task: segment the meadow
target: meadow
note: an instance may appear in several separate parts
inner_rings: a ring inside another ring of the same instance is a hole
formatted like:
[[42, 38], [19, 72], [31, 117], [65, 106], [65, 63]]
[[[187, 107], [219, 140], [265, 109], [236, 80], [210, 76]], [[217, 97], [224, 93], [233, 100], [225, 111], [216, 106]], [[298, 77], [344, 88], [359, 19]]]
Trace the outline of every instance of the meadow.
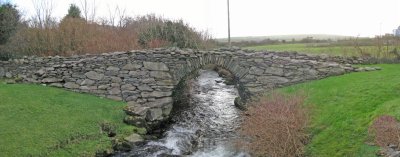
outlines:
[[122, 110], [126, 103], [109, 100], [86, 94], [81, 94], [50, 87], [46, 87], [39, 85], [17, 84], [7, 84], [0, 82], [0, 152], [1, 156], [94, 156], [97, 151], [111, 149], [112, 143], [106, 132], [102, 131], [101, 127], [105, 125], [115, 128], [116, 138], [121, 138], [130, 134], [136, 128], [127, 125], [122, 122], [125, 114]]
[[[353, 56], [360, 56], [364, 53], [369, 54], [375, 57], [394, 57], [390, 53], [396, 46], [382, 47], [380, 52], [378, 46], [361, 46], [357, 47], [353, 46], [342, 46], [326, 44], [316, 43], [296, 43], [294, 44], [277, 44], [271, 45], [253, 46], [245, 47], [245, 49], [259, 50], [278, 51], [292, 51], [309, 54], [319, 55], [323, 54], [331, 56], [344, 56], [348, 57]], [[396, 48], [400, 51], [400, 46]], [[359, 52], [361, 48], [362, 53]]]
[[278, 90], [287, 93], [293, 93], [300, 91], [306, 93], [307, 98], [304, 106], [311, 110], [310, 126], [309, 130], [310, 134], [310, 141], [306, 147], [306, 156], [326, 157], [357, 156], [364, 157], [375, 156], [379, 148], [370, 144], [373, 142], [368, 134], [368, 128], [376, 117], [383, 115], [391, 115], [400, 120], [400, 108], [398, 107], [400, 103], [400, 65], [393, 64], [391, 65], [375, 65], [384, 69], [380, 71], [351, 73], [340, 76], [330, 77], [325, 79], [304, 83], [283, 88]]

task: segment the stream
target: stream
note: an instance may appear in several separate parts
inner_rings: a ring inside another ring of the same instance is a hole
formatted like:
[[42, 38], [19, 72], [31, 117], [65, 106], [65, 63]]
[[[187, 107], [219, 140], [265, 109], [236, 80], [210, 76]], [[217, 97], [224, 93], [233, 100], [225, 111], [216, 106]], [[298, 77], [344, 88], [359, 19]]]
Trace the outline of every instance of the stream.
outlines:
[[237, 135], [236, 130], [240, 124], [240, 112], [234, 105], [234, 99], [238, 96], [238, 92], [233, 85], [226, 85], [223, 78], [218, 75], [218, 73], [212, 70], [199, 70], [199, 76], [192, 81], [190, 90], [191, 96], [187, 107], [181, 110], [172, 117], [173, 124], [167, 130], [164, 134], [163, 138], [153, 141], [149, 141], [143, 146], [138, 147], [127, 153], [121, 154], [118, 156], [145, 157], [162, 157], [177, 156], [200, 157], [245, 157], [250, 156], [245, 153], [237, 151], [234, 146]]

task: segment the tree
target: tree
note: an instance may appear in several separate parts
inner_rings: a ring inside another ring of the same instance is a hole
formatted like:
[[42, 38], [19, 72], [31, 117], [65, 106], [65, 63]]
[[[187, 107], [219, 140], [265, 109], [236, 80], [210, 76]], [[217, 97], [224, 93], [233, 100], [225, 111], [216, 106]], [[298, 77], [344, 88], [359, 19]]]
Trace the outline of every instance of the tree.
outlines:
[[79, 7], [74, 4], [70, 4], [70, 6], [68, 10], [68, 15], [67, 13], [66, 17], [75, 18], [81, 18], [81, 12], [79, 8]]
[[19, 11], [15, 8], [17, 7], [8, 3], [6, 4], [1, 4], [0, 9], [0, 45], [5, 44], [8, 40], [16, 31], [21, 17]]
[[34, 6], [35, 13], [34, 17], [32, 17], [31, 23], [31, 27], [46, 29], [54, 27], [56, 24], [54, 17], [52, 17], [55, 4], [54, 5], [54, 0], [32, 0], [33, 8]]

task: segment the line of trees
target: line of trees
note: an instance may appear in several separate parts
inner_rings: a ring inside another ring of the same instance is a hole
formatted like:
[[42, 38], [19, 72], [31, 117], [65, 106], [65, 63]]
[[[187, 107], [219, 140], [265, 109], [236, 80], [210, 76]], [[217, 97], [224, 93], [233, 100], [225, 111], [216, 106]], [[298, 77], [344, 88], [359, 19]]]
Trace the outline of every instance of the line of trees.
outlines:
[[52, 17], [54, 5], [52, 0], [32, 0], [35, 11], [34, 16], [28, 19], [22, 19], [20, 13], [15, 5], [7, 3], [1, 3], [0, 12], [0, 59], [5, 60], [26, 55], [69, 55], [93, 53], [100, 53], [116, 51], [123, 51], [137, 49], [163, 47], [167, 47], [171, 46], [183, 48], [208, 48], [213, 47], [214, 43], [210, 35], [206, 32], [199, 32], [181, 20], [171, 20], [153, 15], [148, 15], [136, 17], [130, 17], [126, 15], [126, 9], [122, 9], [118, 6], [113, 9], [109, 8], [109, 16], [106, 18], [96, 18], [96, 6], [95, 1], [90, 2], [86, 0], [80, 0], [80, 6], [75, 4], [71, 4], [68, 10], [68, 14], [60, 20]]

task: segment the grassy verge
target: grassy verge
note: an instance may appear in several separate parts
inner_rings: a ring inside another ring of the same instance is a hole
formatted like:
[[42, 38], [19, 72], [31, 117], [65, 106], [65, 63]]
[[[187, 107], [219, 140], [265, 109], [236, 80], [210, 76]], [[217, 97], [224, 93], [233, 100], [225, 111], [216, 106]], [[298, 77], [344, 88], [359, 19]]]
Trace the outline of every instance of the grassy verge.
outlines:
[[125, 104], [121, 102], [117, 102], [96, 97], [96, 96], [65, 91], [61, 89], [45, 87], [37, 85], [15, 84], [5, 84], [0, 82], [0, 148], [1, 156], [93, 156], [97, 150], [102, 150], [111, 148], [111, 141], [100, 129], [100, 123], [108, 123], [114, 125], [118, 136], [122, 136], [130, 134], [135, 127], [125, 125], [122, 121], [124, 114], [122, 110]]
[[[334, 46], [315, 44], [278, 44], [276, 45], [266, 45], [260, 46], [246, 47], [247, 49], [260, 50], [281, 51], [295, 51], [300, 53], [315, 54], [325, 54], [333, 56], [359, 56], [359, 50], [352, 46]], [[379, 51], [377, 46], [362, 46], [360, 47], [365, 53], [372, 54], [374, 57]], [[390, 46], [389, 51], [393, 50], [394, 46]], [[386, 47], [383, 47], [383, 51], [387, 52], [386, 51]], [[381, 56], [379, 57], [383, 57], [385, 56]]]
[[391, 115], [400, 120], [400, 65], [376, 65], [383, 68], [381, 71], [354, 73], [296, 85], [280, 89], [282, 92], [290, 93], [301, 90], [309, 94], [305, 104], [312, 109], [311, 127], [312, 139], [307, 148], [307, 155], [321, 157], [330, 156], [375, 156], [378, 147], [368, 145], [368, 128], [374, 118], [380, 115]]

